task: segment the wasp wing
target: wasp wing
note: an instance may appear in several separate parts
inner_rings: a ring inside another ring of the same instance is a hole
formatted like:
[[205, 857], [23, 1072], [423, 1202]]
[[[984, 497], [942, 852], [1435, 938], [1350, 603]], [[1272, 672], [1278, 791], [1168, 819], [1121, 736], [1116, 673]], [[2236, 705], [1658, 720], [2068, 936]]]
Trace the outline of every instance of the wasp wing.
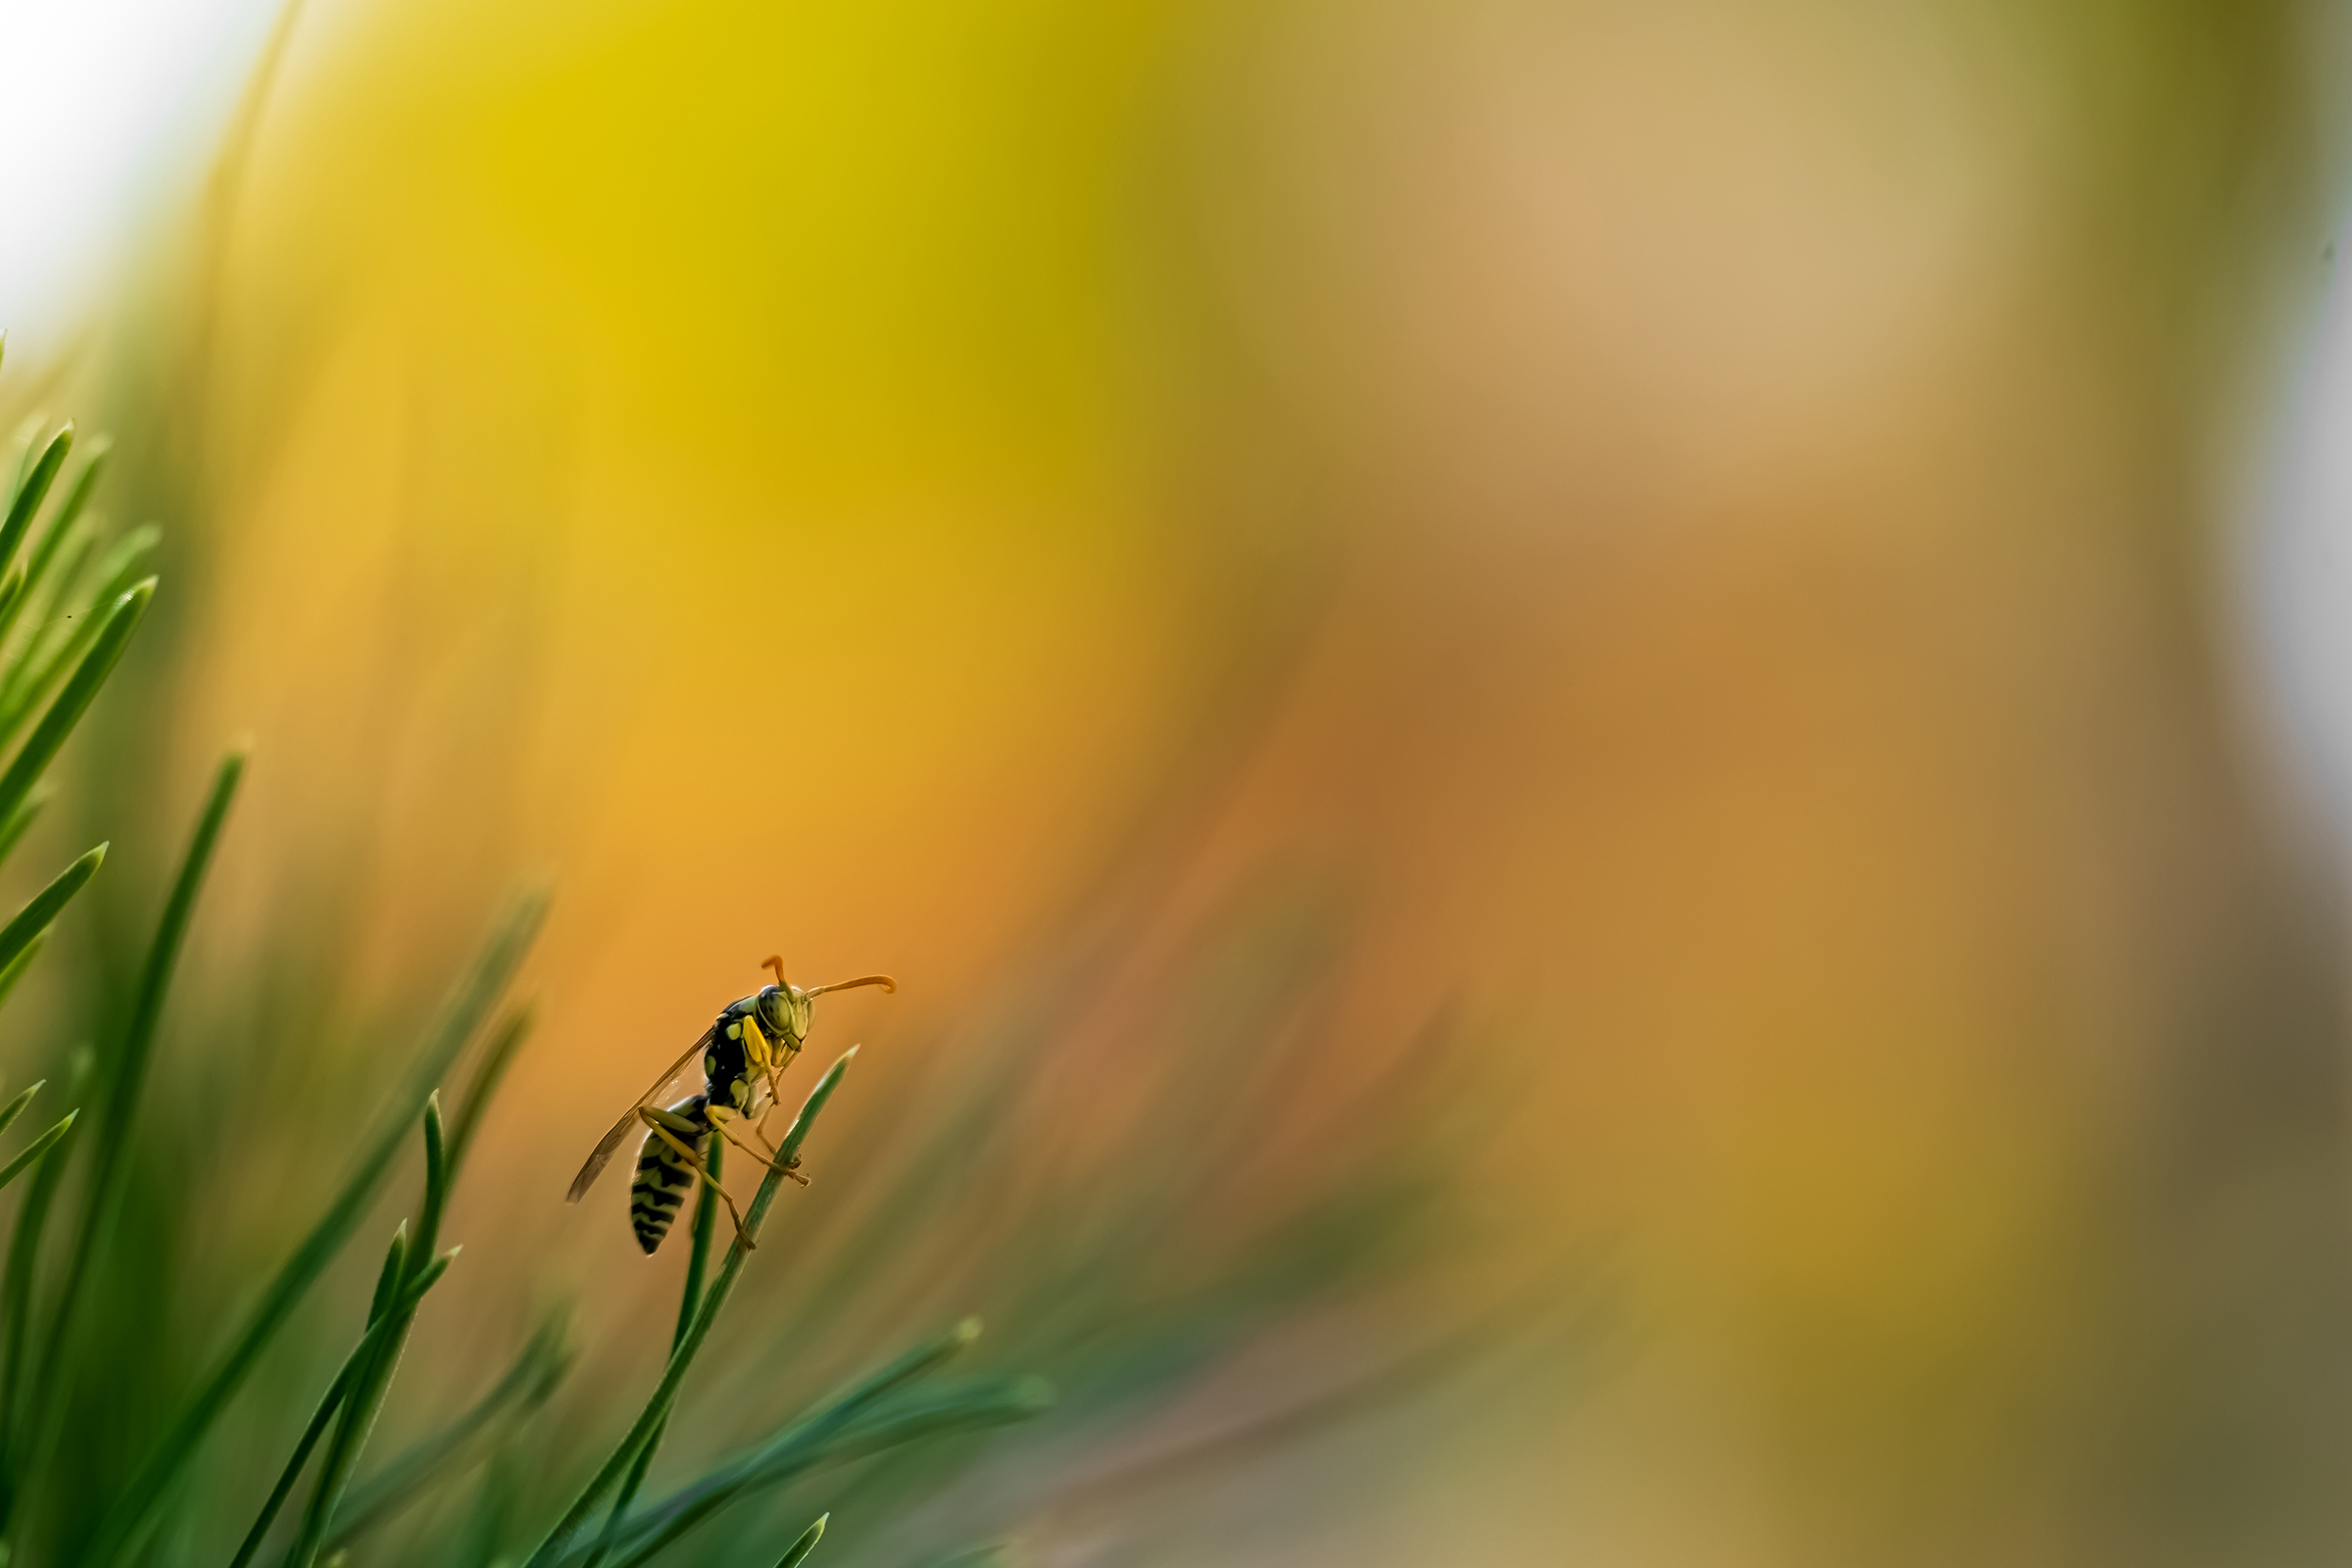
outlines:
[[638, 1109], [659, 1098], [690, 1063], [703, 1054], [714, 1038], [715, 1024], [702, 1035], [621, 1116], [595, 1149], [573, 1180], [566, 1198], [566, 1202], [577, 1202], [596, 1181], [633, 1126], [638, 1123]]

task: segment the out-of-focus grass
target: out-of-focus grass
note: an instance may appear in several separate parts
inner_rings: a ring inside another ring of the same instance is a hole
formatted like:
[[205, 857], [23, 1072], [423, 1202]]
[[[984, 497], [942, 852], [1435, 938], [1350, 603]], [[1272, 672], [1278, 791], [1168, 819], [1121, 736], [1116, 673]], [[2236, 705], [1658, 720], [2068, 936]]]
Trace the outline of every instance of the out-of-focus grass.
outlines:
[[[42, 777], [111, 676], [153, 598], [154, 580], [130, 580], [151, 536], [134, 535], [111, 553], [94, 582], [80, 569], [93, 537], [81, 516], [102, 466], [93, 456], [47, 518], [38, 542], [26, 549], [74, 444], [71, 426], [42, 437], [44, 422], [34, 416], [20, 428], [0, 520], [0, 746], [14, 751], [0, 780], [0, 837], [14, 849], [42, 806]], [[74, 1151], [78, 1105], [0, 1167], [0, 1189], [38, 1169], [19, 1213], [0, 1299], [5, 1367], [0, 1372], [0, 1541], [45, 1473], [56, 1423], [56, 1396], [80, 1320], [74, 1305], [120, 1191], [117, 1154], [125, 1111], [142, 1074], [144, 1038], [136, 1029], [100, 1078], [78, 1063], [68, 1084], [76, 1099], [88, 1089], [104, 1089], [95, 1142], [99, 1163], [82, 1203], [82, 1220], [62, 1278], [41, 1279], [39, 1247], [54, 1196]], [[98, 869], [106, 852], [103, 844], [74, 860], [0, 929], [0, 995], [13, 989], [53, 925]], [[8, 1104], [0, 1129], [19, 1118], [42, 1084]]]
[[[1443, 1028], [1348, 1120], [1345, 1142], [1288, 1149], [1332, 957], [1348, 946], [1345, 896], [1283, 888], [1212, 916], [1173, 956], [1146, 958], [1171, 860], [1146, 854], [1107, 898], [1102, 925], [927, 1048], [940, 1069], [900, 1103], [869, 1106], [815, 1158], [847, 1204], [802, 1212], [757, 1253], [735, 1245], [705, 1288], [712, 1204], [699, 1203], [672, 1354], [631, 1422], [610, 1378], [564, 1383], [573, 1357], [543, 1323], [503, 1377], [437, 1411], [407, 1411], [405, 1445], [371, 1445], [417, 1323], [456, 1255], [440, 1249], [456, 1178], [529, 1030], [526, 1006], [493, 1023], [542, 922], [544, 896], [514, 900], [411, 1053], [383, 1049], [384, 1030], [295, 1008], [257, 1028], [186, 1027], [173, 985], [247, 766], [239, 751], [220, 764], [119, 1015], [109, 1015], [104, 933], [87, 981], [101, 1002], [95, 1050], [49, 1039], [62, 1072], [99, 1106], [93, 1136], [74, 1142], [69, 1117], [0, 1177], [35, 1168], [10, 1251], [2, 1532], [17, 1558], [98, 1565], [221, 1560], [310, 1568], [331, 1550], [417, 1562], [637, 1568], [680, 1547], [706, 1561], [800, 1563], [833, 1520], [828, 1558], [876, 1562], [965, 1551], [1050, 1507], [1078, 1482], [1097, 1500], [1287, 1438], [1457, 1369], [1472, 1343], [1443, 1311], [1407, 1335], [1376, 1327], [1409, 1264], [1429, 1262], [1431, 1201], [1456, 1111], [1454, 1042]], [[120, 658], [153, 586], [124, 587], [129, 555], [49, 547], [66, 514], [0, 593], [53, 570], [52, 613], [25, 618], [17, 642], [25, 708], [55, 690], [0, 780], [0, 805], [26, 812], [40, 775]], [[1200, 1382], [1271, 1337], [1353, 1312], [1362, 1347], [1315, 1358], [1309, 1382], [1244, 1403], [1240, 1427], [1167, 1442], [1151, 1435]], [[339, 1330], [366, 1236], [422, 1115], [422, 1204], [394, 1225], [355, 1344]], [[281, 987], [284, 965], [323, 957], [295, 908], [264, 920], [239, 969], [206, 976], [208, 1004]], [[93, 851], [0, 931], [0, 966], [15, 966], [98, 863]], [[467, 1258], [527, 1294], [550, 1260], [514, 1244]], [[843, 1080], [853, 1050], [818, 1080], [780, 1148], [789, 1161]], [[1095, 1043], [1105, 1028], [1136, 1033], [1150, 1069], [1116, 1082]], [[444, 1128], [437, 1095], [480, 1041], [455, 1124]], [[757, 1236], [784, 1188], [771, 1170], [748, 1207], [745, 1235]], [[951, 1376], [980, 1336], [974, 1306], [1002, 1325], [978, 1369]], [[158, 1068], [196, 1040], [211, 1048], [172, 1067], [178, 1091], [157, 1093]], [[53, 483], [63, 458], [27, 464], [25, 488]], [[748, 1279], [752, 1298], [720, 1326], [721, 1309]]]

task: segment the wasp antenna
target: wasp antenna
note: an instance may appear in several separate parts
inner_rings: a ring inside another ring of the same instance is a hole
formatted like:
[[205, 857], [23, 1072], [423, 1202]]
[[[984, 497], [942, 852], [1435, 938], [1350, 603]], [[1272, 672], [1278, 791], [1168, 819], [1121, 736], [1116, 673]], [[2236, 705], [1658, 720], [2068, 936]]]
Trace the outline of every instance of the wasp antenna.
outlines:
[[762, 960], [762, 966], [774, 971], [779, 987], [788, 986], [780, 955], [773, 955]]
[[885, 974], [874, 974], [859, 977], [848, 981], [829, 984], [813, 988], [805, 994], [810, 997], [836, 991], [871, 986], [879, 986], [894, 994], [898, 985], [893, 977]]

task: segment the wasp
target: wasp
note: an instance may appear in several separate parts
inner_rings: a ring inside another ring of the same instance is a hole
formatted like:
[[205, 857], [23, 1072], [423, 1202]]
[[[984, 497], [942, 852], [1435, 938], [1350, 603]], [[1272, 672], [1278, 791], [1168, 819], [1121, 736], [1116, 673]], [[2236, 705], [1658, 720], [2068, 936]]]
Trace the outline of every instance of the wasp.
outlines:
[[[780, 1099], [780, 1075], [808, 1040], [814, 997], [871, 985], [896, 992], [892, 976], [876, 974], [804, 990], [788, 983], [779, 955], [763, 961], [777, 982], [728, 1004], [696, 1042], [619, 1118], [589, 1156], [570, 1186], [566, 1202], [577, 1202], [596, 1181], [633, 1125], [646, 1129], [631, 1192], [631, 1220], [640, 1247], [649, 1255], [657, 1250], [698, 1178], [725, 1204], [741, 1244], [749, 1249], [740, 1211], [705, 1162], [704, 1152], [713, 1131], [764, 1167], [806, 1185], [797, 1155], [780, 1167], [757, 1123]], [[700, 1056], [706, 1091], [665, 1107], [656, 1103]], [[765, 1152], [743, 1140], [738, 1127], [765, 1147]]]

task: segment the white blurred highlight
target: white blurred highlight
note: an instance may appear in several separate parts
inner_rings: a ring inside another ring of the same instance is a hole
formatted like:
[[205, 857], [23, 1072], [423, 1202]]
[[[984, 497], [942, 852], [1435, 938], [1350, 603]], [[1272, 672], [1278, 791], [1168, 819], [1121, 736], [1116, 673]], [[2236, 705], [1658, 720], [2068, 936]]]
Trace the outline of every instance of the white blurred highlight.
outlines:
[[157, 200], [209, 144], [275, 13], [271, 0], [0, 0], [0, 325], [9, 331], [10, 358], [42, 358], [64, 346], [107, 286], [124, 271], [125, 250]]

